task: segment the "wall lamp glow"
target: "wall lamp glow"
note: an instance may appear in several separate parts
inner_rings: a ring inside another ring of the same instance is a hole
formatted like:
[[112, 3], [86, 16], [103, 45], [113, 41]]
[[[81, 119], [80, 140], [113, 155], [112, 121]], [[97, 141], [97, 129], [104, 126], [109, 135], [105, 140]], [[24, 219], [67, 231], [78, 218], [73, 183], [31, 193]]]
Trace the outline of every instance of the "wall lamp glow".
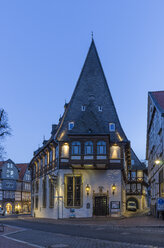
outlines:
[[116, 186], [114, 183], [112, 186], [113, 193], [112, 191], [113, 195], [115, 194]]

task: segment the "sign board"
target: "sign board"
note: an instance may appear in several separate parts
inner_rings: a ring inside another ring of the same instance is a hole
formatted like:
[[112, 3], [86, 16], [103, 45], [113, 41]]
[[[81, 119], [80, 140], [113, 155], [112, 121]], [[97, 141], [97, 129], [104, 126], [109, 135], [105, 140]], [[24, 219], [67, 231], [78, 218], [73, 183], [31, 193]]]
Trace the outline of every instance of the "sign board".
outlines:
[[120, 201], [111, 201], [111, 209], [120, 209]]
[[158, 198], [157, 201], [157, 211], [164, 211], [164, 198]]

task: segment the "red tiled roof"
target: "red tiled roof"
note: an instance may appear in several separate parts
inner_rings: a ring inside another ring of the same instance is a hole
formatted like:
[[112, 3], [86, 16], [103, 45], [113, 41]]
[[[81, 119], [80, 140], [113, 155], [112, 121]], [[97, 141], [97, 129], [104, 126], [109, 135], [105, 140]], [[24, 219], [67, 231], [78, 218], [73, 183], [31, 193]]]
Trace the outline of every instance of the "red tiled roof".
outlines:
[[24, 163], [20, 164], [15, 164], [18, 169], [20, 170], [19, 173], [19, 179], [22, 180], [23, 180], [24, 174], [25, 176], [26, 169], [27, 169], [29, 164], [27, 163]]
[[156, 92], [152, 92], [152, 94], [158, 103], [159, 105], [163, 110], [164, 112], [164, 91], [154, 91]]

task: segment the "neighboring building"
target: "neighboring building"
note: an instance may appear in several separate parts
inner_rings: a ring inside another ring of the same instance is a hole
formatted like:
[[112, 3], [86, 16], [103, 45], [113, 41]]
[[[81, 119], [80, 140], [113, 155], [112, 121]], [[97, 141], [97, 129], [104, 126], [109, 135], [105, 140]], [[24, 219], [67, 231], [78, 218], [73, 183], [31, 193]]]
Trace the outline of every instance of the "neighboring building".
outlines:
[[153, 92], [149, 92], [148, 95], [148, 106], [147, 129], [147, 142], [146, 155], [148, 162], [148, 172], [150, 185], [151, 195], [151, 210], [154, 216], [155, 214], [156, 216], [156, 208], [157, 198], [161, 197], [164, 198], [164, 91], [157, 91]]
[[15, 213], [27, 213], [31, 211], [31, 174], [29, 168], [29, 164], [25, 163], [21, 164], [15, 164], [12, 160], [8, 159], [10, 160], [0, 162], [0, 207], [4, 208], [8, 214]]
[[124, 213], [126, 209], [126, 187], [127, 173], [131, 165], [131, 152], [130, 143], [125, 134], [121, 126], [108, 86], [95, 46], [93, 39], [87, 57], [71, 99], [69, 103], [65, 105], [65, 110], [57, 125], [53, 125], [50, 139], [44, 142], [42, 147], [35, 152], [30, 164], [32, 171], [32, 212], [33, 216], [51, 218], [88, 217], [111, 214], [118, 216]]
[[140, 161], [137, 157], [133, 150], [131, 150], [131, 168], [129, 169], [128, 176], [128, 181], [126, 187], [127, 203], [129, 202], [127, 201], [132, 201], [136, 202], [137, 209], [139, 210], [143, 210], [147, 208], [148, 206], [148, 170], [145, 164]]

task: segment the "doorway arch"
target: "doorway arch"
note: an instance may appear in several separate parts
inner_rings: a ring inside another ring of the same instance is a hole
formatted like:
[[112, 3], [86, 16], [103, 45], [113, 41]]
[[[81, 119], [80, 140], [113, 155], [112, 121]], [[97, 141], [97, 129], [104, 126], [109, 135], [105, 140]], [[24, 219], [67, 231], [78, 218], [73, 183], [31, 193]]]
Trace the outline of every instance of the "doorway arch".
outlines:
[[5, 209], [6, 207], [6, 212], [7, 214], [11, 214], [12, 212], [12, 204], [11, 203], [7, 203]]

